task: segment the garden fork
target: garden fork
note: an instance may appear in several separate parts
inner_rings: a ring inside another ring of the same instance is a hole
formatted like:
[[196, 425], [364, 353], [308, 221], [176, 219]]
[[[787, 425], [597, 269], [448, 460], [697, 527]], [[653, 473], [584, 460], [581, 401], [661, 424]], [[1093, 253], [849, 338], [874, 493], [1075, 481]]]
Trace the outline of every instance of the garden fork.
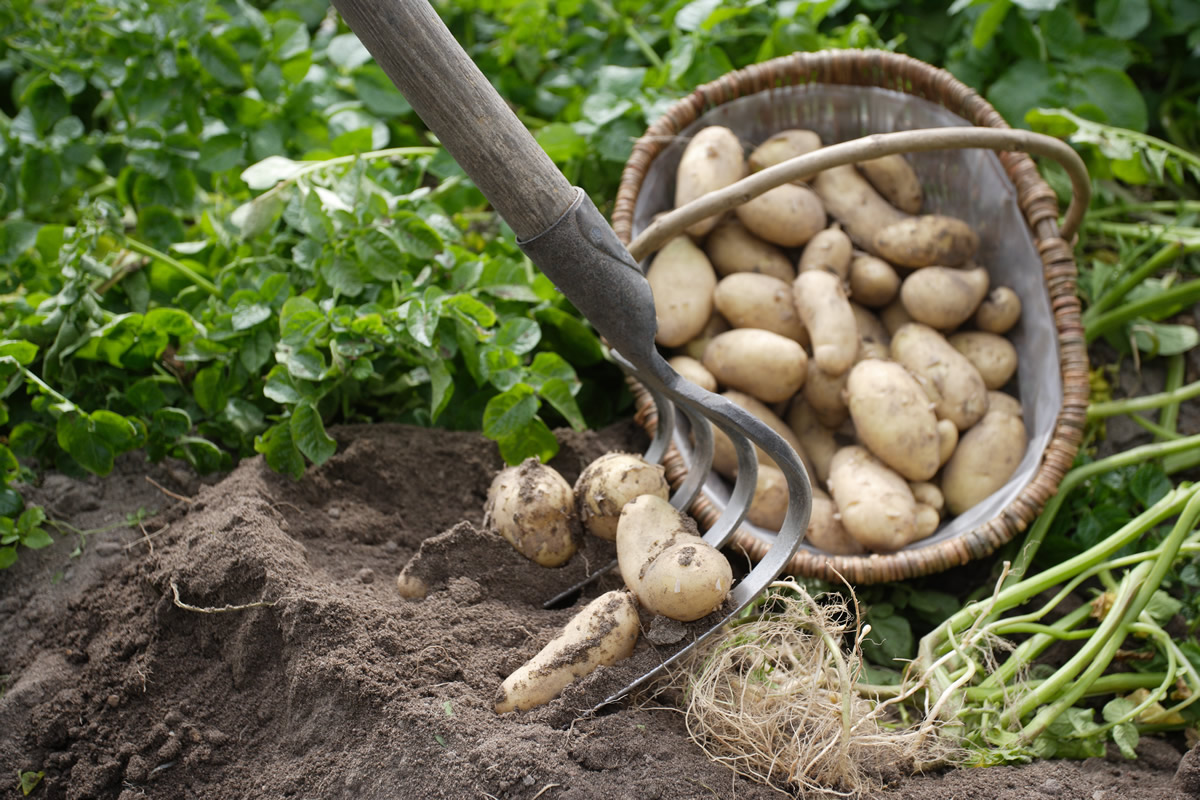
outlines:
[[738, 478], [722, 517], [703, 536], [714, 548], [726, 544], [744, 518], [754, 494], [757, 475], [756, 444], [773, 459], [787, 478], [789, 505], [784, 522], [768, 553], [735, 585], [718, 620], [711, 616], [691, 625], [679, 643], [661, 649], [660, 664], [600, 704], [615, 702], [647, 681], [719, 629], [754, 600], [781, 573], [797, 549], [807, 527], [811, 506], [811, 483], [795, 451], [767, 425], [724, 398], [704, 390], [679, 376], [655, 349], [656, 318], [651, 290], [637, 263], [584, 191], [569, 183], [457, 43], [426, 0], [333, 0], [334, 6], [419, 115], [516, 234], [519, 246], [605, 339], [616, 362], [653, 394], [659, 415], [657, 432], [646, 458], [657, 463], [665, 453], [673, 428], [676, 406], [689, 420], [697, 446], [688, 477], [670, 500], [675, 507], [686, 511], [711, 468], [713, 423], [728, 435], [737, 450]]

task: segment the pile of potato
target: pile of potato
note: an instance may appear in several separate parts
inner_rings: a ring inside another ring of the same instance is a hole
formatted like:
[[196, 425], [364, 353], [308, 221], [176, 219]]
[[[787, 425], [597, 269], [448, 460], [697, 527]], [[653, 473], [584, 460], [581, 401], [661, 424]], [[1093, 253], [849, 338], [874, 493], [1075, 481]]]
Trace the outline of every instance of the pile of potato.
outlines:
[[[779, 185], [729, 212], [694, 224], [656, 253], [647, 271], [658, 318], [657, 342], [680, 374], [708, 390], [718, 391], [777, 430], [795, 449], [814, 479], [814, 506], [807, 542], [832, 555], [894, 551], [933, 533], [946, 515], [960, 514], [1002, 487], [1016, 470], [1027, 445], [1019, 401], [1000, 391], [1017, 371], [1017, 351], [1005, 336], [1022, 313], [1018, 296], [1010, 287], [990, 287], [988, 271], [973, 261], [980, 239], [962, 219], [921, 212], [924, 194], [916, 174], [901, 155], [821, 171], [809, 181]], [[775, 134], [747, 155], [737, 136], [727, 128], [712, 125], [699, 131], [684, 150], [676, 176], [676, 207], [736, 182], [748, 174], [822, 147], [813, 131], [791, 130]], [[748, 519], [762, 527], [778, 530], [788, 506], [785, 480], [772, 461], [761, 451], [759, 481]], [[728, 478], [736, 477], [736, 458], [730, 441], [716, 430], [715, 470]]]

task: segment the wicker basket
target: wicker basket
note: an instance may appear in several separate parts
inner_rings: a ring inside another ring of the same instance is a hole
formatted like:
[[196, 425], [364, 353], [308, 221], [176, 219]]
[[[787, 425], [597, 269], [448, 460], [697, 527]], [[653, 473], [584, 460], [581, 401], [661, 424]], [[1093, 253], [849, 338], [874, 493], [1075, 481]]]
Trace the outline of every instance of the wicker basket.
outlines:
[[[908, 578], [942, 571], [990, 554], [1028, 527], [1058, 486], [1075, 457], [1082, 436], [1089, 393], [1087, 356], [1076, 290], [1077, 271], [1070, 244], [1059, 235], [1057, 197], [1039, 175], [1032, 159], [1024, 153], [965, 151], [998, 166], [995, 171], [1016, 221], [1029, 243], [1028, 267], [1021, 270], [1036, 296], [1026, 306], [1026, 316], [1042, 307], [1045, 340], [1041, 348], [1057, 361], [1032, 379], [1022, 368], [1021, 399], [1028, 411], [1046, 391], [1058, 401], [1039, 410], [1041, 432], [1032, 431], [1026, 466], [1001, 491], [932, 536], [895, 553], [834, 557], [805, 544], [789, 564], [790, 573], [864, 584]], [[957, 115], [956, 121], [933, 123], [1008, 128], [998, 113], [980, 96], [946, 72], [905, 56], [877, 51], [830, 51], [794, 54], [736, 71], [701, 87], [675, 104], [638, 140], [623, 173], [612, 217], [613, 229], [626, 244], [645, 226], [651, 212], [663, 208], [663, 187], [654, 188], [656, 209], [638, 200], [660, 155], [665, 166], [691, 130], [720, 119], [736, 120], [743, 116], [736, 103], [754, 102], [791, 123], [779, 127], [808, 127], [801, 118], [788, 119], [788, 106], [805, 105], [808, 114], [836, 95], [854, 119], [834, 134], [834, 141], [914, 126], [902, 109], [933, 104], [937, 113]], [[689, 510], [703, 530], [711, 526], [721, 512], [720, 481], [714, 474]], [[757, 561], [770, 548], [772, 534], [746, 524], [736, 533], [733, 544]], [[687, 475], [686, 439], [677, 436], [664, 461], [671, 486], [679, 486]], [[648, 391], [631, 379], [639, 424], [653, 434], [658, 415]], [[871, 99], [880, 97], [902, 111], [883, 121], [858, 118]], [[929, 153], [922, 178], [928, 188], [944, 176], [949, 160]], [[957, 213], [952, 202], [979, 202], [979, 196], [942, 199], [949, 213]], [[989, 234], [985, 229], [980, 233], [986, 249]]]

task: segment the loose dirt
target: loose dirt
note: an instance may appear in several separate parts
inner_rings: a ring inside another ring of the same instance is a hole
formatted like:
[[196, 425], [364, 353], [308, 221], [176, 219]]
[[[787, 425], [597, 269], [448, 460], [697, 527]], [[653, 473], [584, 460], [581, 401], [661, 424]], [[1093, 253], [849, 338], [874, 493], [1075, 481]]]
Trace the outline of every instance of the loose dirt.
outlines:
[[[590, 542], [565, 569], [547, 570], [527, 562], [499, 538], [481, 530], [485, 492], [500, 463], [493, 444], [478, 435], [381, 425], [337, 429], [338, 454], [298, 483], [273, 474], [260, 459], [249, 459], [220, 481], [200, 481], [176, 464], [151, 465], [127, 456], [109, 478], [77, 481], [53, 474], [32, 494], [55, 518], [92, 531], [144, 512], [142, 524], [87, 534], [81, 555], [71, 556], [80, 538], [70, 534], [0, 574], [0, 794], [18, 798], [17, 772], [45, 772], [32, 798], [526, 798], [764, 798], [781, 796], [709, 759], [689, 740], [682, 715], [653, 700], [592, 717], [583, 714], [597, 695], [624, 685], [631, 673], [605, 669], [543, 709], [497, 716], [491, 706], [500, 681], [541, 647], [573, 613], [572, 608], [542, 610], [541, 601], [580, 578], [586, 566], [611, 558], [610, 544]], [[875, 796], [916, 800], [1062, 798], [1200, 798], [1200, 756], [1166, 740], [1146, 740], [1142, 759], [1047, 763], [897, 779]], [[586, 464], [605, 451], [641, 449], [643, 434], [628, 421], [597, 433], [558, 432], [563, 448], [554, 465], [572, 482]], [[411, 560], [430, 590], [425, 600], [406, 600], [396, 591], [395, 576]], [[600, 582], [583, 600], [615, 584]]]

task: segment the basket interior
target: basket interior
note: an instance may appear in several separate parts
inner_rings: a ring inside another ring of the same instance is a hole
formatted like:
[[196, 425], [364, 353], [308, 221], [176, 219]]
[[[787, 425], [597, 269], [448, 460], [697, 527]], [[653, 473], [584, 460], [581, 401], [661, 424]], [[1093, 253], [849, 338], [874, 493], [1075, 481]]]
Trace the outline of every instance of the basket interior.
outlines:
[[[1016, 190], [994, 152], [975, 149], [911, 154], [907, 157], [921, 180], [925, 196], [925, 210], [963, 218], [979, 233], [981, 242], [976, 260], [989, 271], [993, 285], [1008, 285], [1020, 296], [1023, 307], [1021, 321], [1008, 335], [1019, 353], [1018, 373], [1004, 390], [1020, 396], [1028, 437], [1025, 455], [1015, 474], [1003, 488], [965, 513], [947, 521], [933, 535], [904, 547], [910, 551], [950, 540], [997, 516], [1035, 477], [1044, 449], [1051, 440], [1064, 399], [1057, 334], [1042, 271], [1042, 264], [1027, 222], [1018, 206]], [[899, 92], [872, 87], [809, 84], [778, 88], [745, 96], [712, 108], [681, 132], [651, 163], [637, 197], [633, 223], [634, 237], [648, 226], [657, 213], [673, 208], [674, 176], [689, 135], [703, 127], [722, 124], [736, 133], [749, 150], [777, 131], [793, 128], [813, 129], [829, 144], [876, 133], [971, 124], [938, 104]], [[728, 500], [731, 486], [713, 472], [705, 484], [704, 495], [721, 511]], [[691, 456], [685, 420], [672, 436], [686, 464]], [[774, 532], [744, 522], [742, 530], [770, 543]], [[821, 552], [805, 543], [800, 546], [811, 553]]]

